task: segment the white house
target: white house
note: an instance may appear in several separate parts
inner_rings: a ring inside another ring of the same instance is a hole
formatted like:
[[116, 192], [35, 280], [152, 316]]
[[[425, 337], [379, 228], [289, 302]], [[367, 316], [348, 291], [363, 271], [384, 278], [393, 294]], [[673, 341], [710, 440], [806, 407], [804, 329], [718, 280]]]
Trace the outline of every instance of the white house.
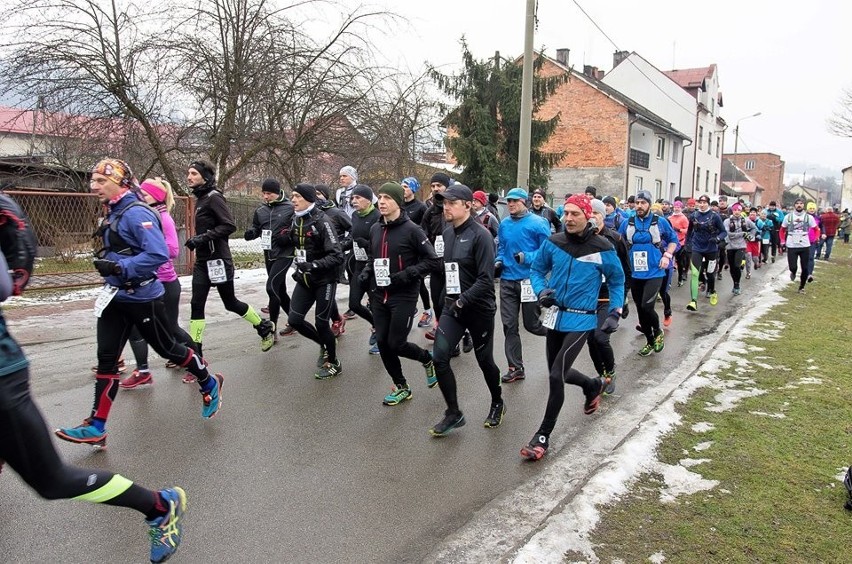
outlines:
[[841, 206], [841, 210], [845, 209], [852, 210], [852, 165], [842, 170], [842, 179]]
[[712, 197], [719, 193], [722, 167], [722, 154], [726, 124], [719, 114], [722, 103], [716, 65], [693, 69], [662, 71], [634, 52], [619, 51], [614, 54], [613, 67], [603, 78], [603, 82], [618, 90], [672, 124], [675, 129], [688, 133], [693, 139], [692, 143], [686, 143], [678, 147], [671, 147], [669, 162], [674, 165], [672, 152], [677, 151], [680, 182], [675, 191], [670, 190], [670, 196], [697, 197], [706, 194]]

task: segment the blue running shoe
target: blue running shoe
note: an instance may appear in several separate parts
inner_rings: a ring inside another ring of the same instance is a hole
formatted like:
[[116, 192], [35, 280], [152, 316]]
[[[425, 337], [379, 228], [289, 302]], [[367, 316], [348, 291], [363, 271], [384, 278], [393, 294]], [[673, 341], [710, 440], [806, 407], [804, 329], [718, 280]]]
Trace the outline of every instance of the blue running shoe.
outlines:
[[169, 504], [169, 513], [151, 521], [146, 520], [146, 524], [150, 527], [148, 532], [151, 544], [150, 555], [150, 562], [159, 563], [168, 560], [177, 550], [182, 540], [183, 516], [187, 506], [186, 495], [183, 489], [178, 487], [161, 490], [159, 494]]
[[89, 444], [96, 448], [105, 448], [107, 435], [106, 429], [102, 431], [93, 425], [91, 419], [86, 419], [82, 424], [75, 427], [60, 428], [55, 430], [56, 437], [77, 444]]
[[207, 392], [201, 391], [203, 400], [202, 409], [202, 417], [209, 419], [216, 415], [221, 406], [222, 386], [223, 388], [224, 379], [222, 375], [217, 373], [212, 375], [211, 378], [213, 378], [214, 384], [213, 388]]
[[377, 344], [374, 344], [369, 350], [369, 354], [372, 355], [378, 355], [380, 354], [380, 350]]
[[372, 330], [369, 340], [369, 345], [373, 346], [377, 345], [377, 335], [375, 331], [376, 330]]

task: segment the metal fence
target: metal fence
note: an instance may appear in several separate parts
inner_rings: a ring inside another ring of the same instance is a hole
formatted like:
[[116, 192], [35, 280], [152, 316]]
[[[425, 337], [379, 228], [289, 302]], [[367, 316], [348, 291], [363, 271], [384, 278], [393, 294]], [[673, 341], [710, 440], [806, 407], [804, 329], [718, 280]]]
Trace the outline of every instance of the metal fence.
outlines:
[[[18, 202], [30, 218], [38, 240], [38, 257], [30, 284], [31, 289], [66, 288], [102, 284], [102, 279], [92, 266], [93, 253], [103, 245], [94, 235], [103, 208], [95, 194], [18, 191], [6, 192]], [[233, 249], [236, 268], [263, 266], [263, 256], [258, 242], [247, 243], [241, 239], [245, 230], [251, 223], [253, 213], [259, 202], [236, 200], [229, 203], [237, 224]], [[182, 244], [194, 232], [194, 202], [192, 198], [177, 196], [171, 214], [175, 221], [182, 252], [174, 262], [179, 275], [191, 273], [194, 257]]]

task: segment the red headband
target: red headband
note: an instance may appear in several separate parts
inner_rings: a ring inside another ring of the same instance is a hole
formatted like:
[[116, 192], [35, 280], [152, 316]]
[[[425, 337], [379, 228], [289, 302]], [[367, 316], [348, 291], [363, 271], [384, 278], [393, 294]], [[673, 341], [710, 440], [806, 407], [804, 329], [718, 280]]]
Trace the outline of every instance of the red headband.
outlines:
[[592, 215], [592, 211], [590, 199], [584, 194], [575, 194], [566, 199], [566, 204], [572, 204], [577, 206], [583, 213], [586, 219], [589, 219]]

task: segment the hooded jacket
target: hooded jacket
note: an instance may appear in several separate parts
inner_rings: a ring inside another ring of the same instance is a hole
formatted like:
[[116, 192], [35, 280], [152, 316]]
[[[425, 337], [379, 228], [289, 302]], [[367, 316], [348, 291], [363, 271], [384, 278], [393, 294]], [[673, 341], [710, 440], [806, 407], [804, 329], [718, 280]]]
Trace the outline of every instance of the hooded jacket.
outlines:
[[304, 262], [312, 263], [312, 269], [307, 272], [301, 272], [297, 270], [294, 276], [298, 283], [309, 288], [314, 288], [337, 281], [337, 269], [343, 262], [344, 258], [342, 249], [334, 228], [322, 210], [315, 206], [311, 211], [301, 217], [294, 214], [290, 229], [272, 237], [276, 244], [284, 246], [292, 243], [298, 260], [298, 256], [302, 250], [305, 257]]
[[448, 293], [447, 295], [454, 297], [461, 303], [464, 310], [493, 315], [496, 311], [496, 301], [494, 285], [494, 271], [495, 253], [493, 239], [488, 230], [471, 216], [457, 228], [449, 224], [443, 232], [445, 246], [444, 265], [454, 262], [458, 265], [461, 293], [456, 296]]
[[203, 261], [214, 259], [222, 259], [227, 263], [233, 263], [228, 241], [229, 236], [236, 231], [236, 226], [233, 216], [222, 193], [218, 191], [214, 185], [205, 184], [192, 190], [197, 200], [195, 214], [195, 230], [196, 236], [202, 236], [202, 243], [198, 245], [195, 250], [197, 259]]
[[[503, 263], [503, 271], [501, 278], [508, 281], [518, 281], [530, 278], [530, 265], [534, 260], [536, 254], [541, 246], [551, 235], [550, 227], [546, 219], [529, 211], [518, 217], [511, 215], [504, 218], [500, 223], [498, 234], [498, 246], [495, 261]], [[524, 263], [518, 264], [514, 257], [517, 252], [524, 252]]]
[[[294, 211], [291, 203], [282, 192], [279, 198], [269, 203], [265, 202], [256, 209], [253, 216], [252, 227], [246, 231], [246, 240], [252, 240], [261, 236], [264, 230], [269, 230], [272, 234], [279, 233], [283, 229], [289, 229], [293, 220]], [[273, 260], [284, 257], [292, 258], [294, 249], [292, 243], [286, 246], [277, 245], [273, 243], [268, 251], [268, 259]]]

